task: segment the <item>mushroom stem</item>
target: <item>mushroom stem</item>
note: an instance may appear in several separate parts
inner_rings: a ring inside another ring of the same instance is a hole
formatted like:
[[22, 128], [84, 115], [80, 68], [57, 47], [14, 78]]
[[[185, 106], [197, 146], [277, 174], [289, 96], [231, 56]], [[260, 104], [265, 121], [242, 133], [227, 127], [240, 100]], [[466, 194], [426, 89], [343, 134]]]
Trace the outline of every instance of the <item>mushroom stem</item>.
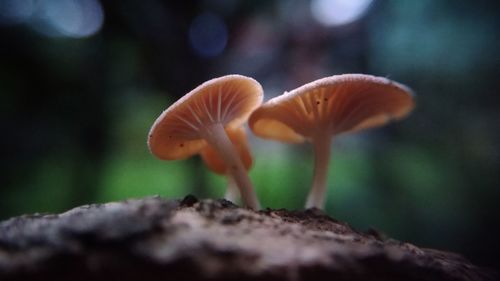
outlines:
[[237, 185], [233, 177], [229, 174], [226, 175], [227, 181], [227, 188], [226, 192], [224, 196], [225, 199], [232, 202], [236, 202], [238, 200], [239, 196], [238, 186]]
[[305, 208], [314, 208], [324, 209], [324, 205], [326, 192], [327, 182], [328, 167], [330, 156], [331, 137], [329, 134], [325, 134], [325, 135], [317, 137], [313, 139], [313, 143], [315, 162], [313, 183], [306, 202]]
[[252, 209], [259, 209], [260, 205], [257, 198], [250, 180], [239, 155], [237, 153], [234, 146], [227, 135], [222, 124], [220, 123], [215, 123], [204, 128], [201, 133], [205, 140], [217, 151], [228, 167], [228, 173], [235, 181], [239, 189], [243, 204]]

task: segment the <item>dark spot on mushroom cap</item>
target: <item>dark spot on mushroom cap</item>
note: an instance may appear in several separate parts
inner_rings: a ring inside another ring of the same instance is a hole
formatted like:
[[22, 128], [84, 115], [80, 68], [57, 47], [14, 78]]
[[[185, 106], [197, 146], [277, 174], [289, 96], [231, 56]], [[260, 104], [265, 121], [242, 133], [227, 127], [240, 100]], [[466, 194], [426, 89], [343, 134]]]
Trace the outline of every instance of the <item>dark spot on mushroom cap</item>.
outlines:
[[319, 105], [320, 103], [320, 101], [316, 101], [316, 104]]
[[182, 143], [178, 146], [183, 147], [184, 147], [184, 144]]
[[324, 98], [325, 103], [327, 100], [328, 102], [328, 98]]

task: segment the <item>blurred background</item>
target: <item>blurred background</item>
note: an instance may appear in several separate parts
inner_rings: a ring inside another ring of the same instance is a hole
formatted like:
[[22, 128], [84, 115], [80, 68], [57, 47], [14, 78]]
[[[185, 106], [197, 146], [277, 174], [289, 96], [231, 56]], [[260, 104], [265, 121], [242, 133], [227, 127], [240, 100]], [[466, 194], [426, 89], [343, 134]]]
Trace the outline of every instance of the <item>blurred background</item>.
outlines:
[[[499, 245], [500, 229], [500, 54], [500, 1], [375, 0], [247, 1], [220, 0], [192, 1], [129, 0], [113, 1], [85, 0], [0, 0], [0, 107], [1, 151], [0, 219], [32, 212], [60, 212], [78, 205], [159, 194], [169, 198], [181, 198], [188, 194], [204, 197], [222, 197], [225, 190], [226, 180], [209, 172], [197, 156], [184, 161], [166, 162], [155, 159], [146, 147], [147, 132], [158, 115], [178, 98], [208, 79], [232, 73], [252, 76], [264, 86], [266, 100], [318, 78], [343, 73], [364, 73], [387, 77], [410, 86], [417, 94], [417, 108], [408, 119], [376, 130], [338, 137], [332, 145], [327, 213], [364, 231], [372, 226], [392, 237], [422, 246], [457, 251], [480, 265], [500, 267]], [[312, 148], [308, 145], [290, 145], [258, 139], [249, 133], [255, 162], [250, 174], [264, 207], [302, 209], [312, 176]]]

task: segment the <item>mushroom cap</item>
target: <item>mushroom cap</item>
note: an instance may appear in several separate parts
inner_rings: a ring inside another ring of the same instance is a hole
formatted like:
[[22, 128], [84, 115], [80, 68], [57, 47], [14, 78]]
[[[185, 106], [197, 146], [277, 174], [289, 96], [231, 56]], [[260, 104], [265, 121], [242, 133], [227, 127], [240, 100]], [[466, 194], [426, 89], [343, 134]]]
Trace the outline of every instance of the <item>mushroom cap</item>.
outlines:
[[[249, 170], [252, 165], [253, 160], [251, 154], [249, 147], [245, 130], [243, 126], [236, 128], [230, 128], [226, 129], [226, 134], [227, 132], [229, 138], [235, 147], [237, 152], [241, 159], [246, 170]], [[227, 169], [226, 164], [212, 146], [207, 145], [201, 150], [200, 154], [204, 162], [209, 169], [215, 173], [222, 175], [227, 173]]]
[[207, 81], [182, 97], [163, 112], [156, 120], [150, 130], [148, 138], [148, 146], [152, 154], [163, 160], [173, 160], [186, 158], [200, 152], [207, 144], [199, 132], [211, 125], [219, 123], [226, 128], [235, 128], [240, 126], [247, 120], [250, 113], [262, 103], [263, 95], [263, 90], [260, 84], [252, 78], [240, 75], [228, 75]]
[[307, 139], [311, 139], [314, 135], [328, 133], [337, 135], [342, 133], [358, 131], [383, 125], [392, 120], [400, 119], [406, 116], [414, 107], [413, 93], [408, 87], [383, 77], [360, 74], [343, 74], [320, 79], [304, 85], [290, 92], [286, 92], [282, 95], [274, 98], [265, 103], [250, 115], [249, 125], [253, 132], [260, 137], [295, 143], [302, 142]]

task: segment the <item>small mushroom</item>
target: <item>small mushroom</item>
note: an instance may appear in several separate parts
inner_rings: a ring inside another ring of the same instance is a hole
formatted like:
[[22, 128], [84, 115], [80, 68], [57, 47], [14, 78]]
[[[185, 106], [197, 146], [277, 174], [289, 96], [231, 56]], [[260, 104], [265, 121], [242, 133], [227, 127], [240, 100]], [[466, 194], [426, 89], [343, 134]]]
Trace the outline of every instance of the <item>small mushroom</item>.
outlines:
[[[235, 182], [223, 160], [212, 146], [207, 146], [201, 150], [200, 154], [206, 166], [213, 172], [217, 174], [226, 176], [228, 183], [227, 189], [225, 195], [225, 199], [234, 202], [239, 198], [239, 192]], [[250, 151], [244, 127], [243, 126], [235, 129], [227, 129], [226, 133], [236, 149], [241, 159], [246, 170], [248, 171], [252, 165], [253, 160]]]
[[345, 133], [381, 126], [392, 120], [397, 120], [406, 116], [414, 107], [413, 94], [408, 87], [385, 78], [359, 74], [343, 74], [316, 80], [268, 101], [251, 114], [249, 121], [249, 126], [256, 135], [265, 138], [294, 143], [299, 143], [307, 140], [313, 143], [315, 162], [313, 183], [306, 202], [306, 208], [315, 207], [323, 210], [327, 183], [327, 171], [330, 155], [330, 144], [333, 136]]
[[148, 144], [151, 153], [162, 160], [170, 160], [183, 159], [199, 153], [208, 144], [216, 151], [224, 161], [229, 173], [234, 179], [239, 189], [244, 204], [250, 208], [259, 209], [259, 203], [243, 163], [236, 150], [227, 135], [225, 129], [237, 128], [243, 125], [252, 111], [262, 103], [263, 93], [262, 87], [258, 82], [251, 78], [239, 75], [228, 75], [207, 81], [190, 92], [174, 103], [160, 115], [154, 123], [149, 133]]

